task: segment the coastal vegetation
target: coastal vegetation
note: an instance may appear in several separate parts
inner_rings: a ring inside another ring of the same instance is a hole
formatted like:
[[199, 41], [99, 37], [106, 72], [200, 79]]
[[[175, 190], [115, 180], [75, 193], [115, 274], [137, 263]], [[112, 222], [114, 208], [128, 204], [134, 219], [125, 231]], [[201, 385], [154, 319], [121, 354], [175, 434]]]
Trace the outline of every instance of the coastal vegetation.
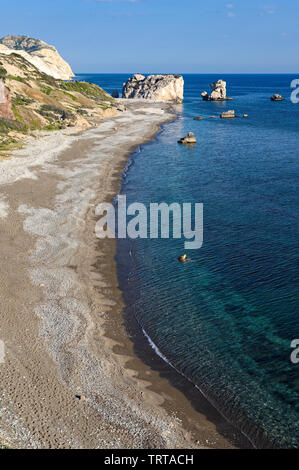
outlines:
[[19, 55], [15, 54], [5, 55], [0, 53], [0, 78], [5, 87], [5, 102], [0, 104], [0, 158], [7, 156], [7, 152], [20, 147], [28, 136], [34, 136], [36, 131], [43, 130], [50, 131], [75, 126], [82, 128], [87, 128], [109, 113], [116, 113], [116, 104], [114, 99], [99, 86], [85, 82], [74, 81], [67, 82], [52, 77], [39, 70], [31, 63]]

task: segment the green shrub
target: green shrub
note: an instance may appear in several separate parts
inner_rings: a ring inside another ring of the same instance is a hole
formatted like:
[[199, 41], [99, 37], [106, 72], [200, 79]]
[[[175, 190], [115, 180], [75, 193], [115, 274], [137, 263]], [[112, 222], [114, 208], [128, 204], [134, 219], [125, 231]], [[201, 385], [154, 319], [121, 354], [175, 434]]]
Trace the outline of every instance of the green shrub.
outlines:
[[88, 115], [88, 112], [84, 109], [78, 109], [77, 112], [78, 114], [83, 115]]
[[39, 111], [40, 114], [46, 118], [67, 120], [71, 120], [75, 118], [74, 114], [73, 114], [67, 110], [51, 105], [42, 105]]
[[0, 67], [0, 79], [5, 79], [7, 76], [7, 72], [5, 68], [1, 66]]
[[97, 85], [86, 82], [82, 82], [75, 81], [71, 82], [63, 82], [61, 85], [62, 88], [69, 91], [73, 91], [78, 92], [90, 98], [96, 99], [113, 102], [113, 98]]
[[45, 94], [49, 96], [51, 94], [52, 88], [51, 88], [48, 86], [43, 84], [39, 84], [40, 91]]
[[16, 97], [13, 98], [13, 104], [17, 105], [21, 105], [25, 106], [30, 104], [34, 102], [34, 100], [28, 98], [22, 95], [17, 94]]
[[63, 90], [64, 95], [69, 97], [70, 98], [75, 102], [78, 102], [79, 101], [77, 97]]
[[7, 75], [7, 78], [13, 80], [21, 82], [27, 84], [29, 87], [29, 84], [28, 84], [26, 79], [22, 77], [19, 76]]
[[23, 131], [25, 130], [25, 126], [21, 122], [9, 119], [1, 118], [0, 119], [0, 133], [6, 134], [7, 133], [11, 131]]

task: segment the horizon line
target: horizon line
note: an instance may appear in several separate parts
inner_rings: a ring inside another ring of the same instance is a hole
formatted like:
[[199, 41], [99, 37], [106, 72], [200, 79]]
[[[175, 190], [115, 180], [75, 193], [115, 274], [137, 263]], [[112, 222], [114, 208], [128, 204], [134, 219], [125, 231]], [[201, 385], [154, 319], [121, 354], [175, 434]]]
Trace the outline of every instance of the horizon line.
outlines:
[[138, 72], [73, 72], [77, 75], [81, 75], [108, 74], [120, 75], [129, 74], [133, 75], [139, 73], [146, 75], [151, 74], [159, 74], [163, 75], [167, 74], [190, 75], [243, 75], [298, 75], [299, 77], [299, 72], [294, 73], [294, 72], [251, 72], [207, 72], [203, 73], [195, 72], [179, 72], [181, 73], [175, 72], [142, 72], [144, 73]]

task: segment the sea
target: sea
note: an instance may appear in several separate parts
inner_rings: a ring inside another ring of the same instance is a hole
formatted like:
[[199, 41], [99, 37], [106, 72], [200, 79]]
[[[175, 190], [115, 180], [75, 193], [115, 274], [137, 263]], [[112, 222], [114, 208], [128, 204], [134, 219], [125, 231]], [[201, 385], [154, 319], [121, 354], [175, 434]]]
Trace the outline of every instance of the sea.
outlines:
[[[126, 306], [126, 314], [135, 318], [144, 334], [144, 341], [149, 341], [159, 355], [196, 387], [226, 419], [235, 425], [257, 448], [299, 448], [299, 408], [299, 364], [291, 358], [293, 341], [299, 337], [298, 266], [298, 247], [299, 105], [291, 101], [291, 83], [298, 75], [267, 75], [185, 74], [185, 103], [176, 107], [177, 119], [163, 125], [155, 140], [135, 149], [122, 175], [121, 195], [126, 195], [128, 204], [138, 202], [147, 206], [151, 203], [202, 203], [204, 232], [202, 249], [187, 251], [189, 262], [179, 263], [176, 258], [186, 252], [183, 239], [118, 239], [117, 258], [119, 280]], [[130, 77], [126, 74], [79, 74], [76, 78], [98, 84], [110, 93], [117, 89], [121, 97], [122, 84]], [[222, 102], [204, 102], [200, 94], [219, 78], [227, 81], [227, 94], [234, 100]], [[197, 138], [196, 146], [181, 146], [176, 142], [191, 130]], [[220, 113], [232, 109], [241, 116], [232, 120], [219, 119]], [[271, 102], [270, 98], [275, 92], [285, 97], [283, 102]], [[194, 121], [195, 116], [203, 117], [202, 121]]]

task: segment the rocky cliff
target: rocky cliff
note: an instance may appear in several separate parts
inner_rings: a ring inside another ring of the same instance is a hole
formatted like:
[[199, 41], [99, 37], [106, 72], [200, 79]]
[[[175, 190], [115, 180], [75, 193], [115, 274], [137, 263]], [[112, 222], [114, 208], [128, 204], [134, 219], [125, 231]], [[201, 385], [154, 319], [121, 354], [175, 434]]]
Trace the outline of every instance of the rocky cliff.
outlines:
[[40, 40], [27, 37], [28, 36], [14, 36], [10, 35], [0, 39], [0, 53], [8, 55], [13, 54], [17, 54], [21, 56], [36, 67], [40, 71], [56, 79], [67, 80], [71, 79], [74, 75], [70, 66], [59, 54], [54, 46], [52, 46]]
[[123, 85], [123, 98], [144, 99], [154, 101], [169, 101], [182, 102], [184, 95], [184, 81], [182, 76], [178, 75], [151, 75], [147, 77], [140, 74], [136, 74]]

